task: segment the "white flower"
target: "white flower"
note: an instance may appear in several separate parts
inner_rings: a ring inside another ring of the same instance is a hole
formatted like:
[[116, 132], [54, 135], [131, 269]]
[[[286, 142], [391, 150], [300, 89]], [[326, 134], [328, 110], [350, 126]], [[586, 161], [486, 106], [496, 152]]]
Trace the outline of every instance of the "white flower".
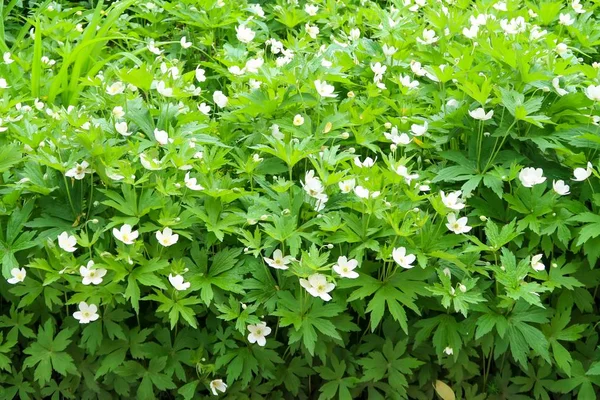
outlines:
[[123, 93], [125, 89], [125, 86], [122, 82], [119, 81], [115, 82], [106, 88], [106, 93], [112, 96]]
[[155, 44], [154, 40], [150, 40], [149, 44], [147, 46], [148, 50], [154, 54], [157, 55], [161, 55], [163, 52], [163, 50], [159, 49]]
[[358, 261], [355, 259], [348, 260], [346, 256], [340, 256], [337, 261], [337, 262], [332, 268], [336, 273], [342, 277], [352, 279], [358, 278], [359, 274], [353, 270], [358, 267]]
[[180, 40], [180, 44], [182, 48], [186, 49], [192, 46], [192, 42], [188, 42], [186, 36], [183, 36]]
[[340, 189], [342, 193], [347, 193], [351, 192], [354, 188], [356, 182], [354, 178], [352, 178], [338, 183]]
[[235, 65], [230, 67], [229, 66], [228, 71], [232, 74], [238, 76], [242, 75], [245, 73], [245, 69], [241, 69], [239, 66]]
[[600, 101], [600, 85], [596, 86], [592, 85], [589, 85], [584, 91], [586, 95], [590, 100], [595, 101]]
[[321, 193], [314, 197], [317, 200], [314, 207], [314, 210], [318, 212], [322, 211], [325, 207], [328, 200], [328, 196], [324, 193]]
[[502, 1], [499, 2], [493, 5], [493, 8], [499, 11], [507, 11], [507, 7], [506, 2]]
[[355, 41], [359, 39], [360, 37], [360, 29], [356, 28], [354, 28], [350, 30], [349, 36], [351, 40]]
[[398, 248], [394, 248], [392, 254], [394, 261], [402, 267], [408, 269], [415, 267], [411, 264], [417, 259], [415, 255], [406, 253], [406, 247], [400, 247]]
[[145, 169], [152, 170], [159, 170], [163, 169], [163, 167], [160, 160], [156, 159], [157, 158], [151, 159], [149, 159], [147, 155], [145, 153], [141, 153], [139, 157], [140, 157], [140, 161], [142, 165]]
[[256, 58], [253, 58], [246, 61], [244, 69], [249, 73], [256, 74], [258, 73], [260, 68], [262, 67], [264, 63], [264, 59], [260, 57]]
[[521, 170], [519, 174], [519, 178], [521, 182], [524, 187], [532, 187], [538, 184], [540, 184], [546, 181], [546, 177], [543, 176], [543, 169], [539, 168], [534, 168], [528, 167]]
[[262, 322], [255, 325], [248, 325], [247, 328], [250, 333], [248, 334], [247, 338], [250, 343], [256, 343], [262, 347], [266, 345], [266, 337], [271, 333], [271, 329], [266, 324], [266, 322]]
[[198, 105], [198, 110], [203, 114], [208, 116], [210, 113], [211, 109], [210, 105], [209, 107], [206, 103], [200, 103], [202, 104]]
[[93, 172], [92, 171], [89, 167], [89, 165], [86, 160], [81, 163], [82, 164], [76, 163], [74, 167], [65, 172], [65, 176], [73, 178], [77, 180], [81, 180], [85, 178], [85, 174], [89, 174]]
[[375, 76], [374, 79], [376, 81], [380, 81], [385, 73], [387, 69], [387, 66], [383, 65], [379, 62], [375, 62], [377, 63], [372, 63], [371, 62], [370, 67]]
[[354, 189], [354, 194], [360, 198], [369, 198], [370, 194], [370, 191], [362, 186], [356, 186]]
[[555, 50], [559, 55], [561, 55], [565, 54], [568, 50], [568, 46], [564, 43], [561, 42], [556, 45]]
[[66, 232], [62, 232], [57, 238], [59, 247], [65, 251], [70, 252], [72, 252], [71, 253], [76, 251], [76, 247], [77, 241], [75, 237], [70, 235]]
[[511, 19], [510, 21], [506, 19], [501, 19], [500, 24], [501, 28], [504, 30], [505, 34], [512, 34], [512, 35], [520, 33], [525, 32], [526, 28], [526, 23], [523, 17], [519, 15], [519, 17]]
[[387, 46], [387, 44], [385, 44], [382, 46], [382, 50], [385, 56], [390, 57], [394, 55], [397, 51], [397, 50], [398, 49], [393, 46]]
[[324, 188], [319, 177], [314, 176], [315, 172], [314, 170], [310, 170], [306, 172], [304, 182], [301, 182], [302, 187], [308, 195], [314, 198], [320, 195], [324, 192]]
[[206, 81], [205, 70], [200, 68], [198, 66], [195, 71], [195, 76], [198, 81], [198, 82], [202, 82]]
[[328, 98], [334, 98], [338, 95], [334, 93], [335, 89], [335, 87], [334, 86], [329, 84], [325, 81], [317, 80], [315, 80], [314, 83], [316, 89], [320, 96]]
[[102, 278], [107, 274], [107, 270], [103, 268], [97, 268], [99, 269], [94, 268], [94, 263], [91, 259], [87, 264], [87, 266], [81, 266], [79, 270], [80, 274], [82, 277], [82, 284], [85, 285], [93, 284], [94, 285], [99, 285], [103, 280]]
[[561, 25], [568, 26], [572, 25], [575, 21], [575, 19], [569, 14], [565, 14], [561, 13], [559, 16], [559, 24]]
[[479, 32], [479, 26], [477, 25], [473, 25], [469, 28], [465, 27], [462, 31], [463, 35], [469, 39], [475, 39], [477, 36]]
[[563, 180], [559, 180], [557, 181], [553, 181], [553, 189], [557, 194], [562, 195], [568, 195], [570, 192], [570, 188], [568, 184], [567, 186]]
[[26, 276], [26, 272], [25, 268], [21, 268], [21, 269], [17, 268], [13, 268], [10, 272], [12, 277], [8, 279], [7, 280], [8, 283], [12, 284], [16, 284], [20, 282], [23, 282]]
[[219, 391], [223, 393], [225, 393], [227, 386], [221, 379], [215, 379], [210, 382], [210, 387], [213, 394], [213, 395], [217, 396]]
[[304, 8], [304, 11], [310, 16], [315, 16], [317, 13], [319, 9], [319, 6], [314, 4], [306, 4]]
[[191, 190], [197, 191], [204, 190], [204, 187], [197, 183], [197, 179], [195, 178], [190, 178], [190, 174], [191, 173], [187, 172], [184, 178], [185, 186]]
[[320, 297], [322, 300], [327, 301], [331, 300], [333, 298], [329, 294], [336, 286], [332, 283], [328, 283], [326, 276], [321, 274], [316, 273], [309, 276], [308, 280], [300, 278], [300, 285], [307, 290], [308, 293], [315, 297]]
[[128, 245], [133, 244], [136, 239], [140, 236], [138, 231], [132, 231], [131, 225], [127, 224], [123, 224], [120, 229], [113, 228], [112, 232], [115, 238], [123, 243]]
[[169, 137], [167, 132], [163, 130], [159, 130], [158, 128], [155, 128], [154, 132], [154, 136], [157, 142], [162, 145], [166, 145], [169, 141]]
[[261, 6], [260, 4], [251, 4], [248, 6], [248, 10], [253, 13], [257, 15], [261, 18], [263, 18], [265, 15], [264, 11]]
[[316, 39], [320, 31], [317, 25], [311, 25], [307, 23], [305, 25], [305, 29], [307, 33], [312, 39]]
[[580, 0], [573, 0], [571, 6], [576, 13], [582, 14], [586, 12], [583, 8], [583, 6], [584, 5], [580, 4]]
[[411, 130], [414, 136], [421, 136], [426, 133], [428, 129], [428, 124], [425, 120], [423, 125], [413, 124], [411, 126]]
[[533, 25], [530, 32], [530, 40], [535, 41], [541, 38], [548, 33], [547, 30], [542, 30], [539, 26]]
[[465, 207], [464, 200], [460, 198], [462, 194], [462, 191], [458, 191], [452, 192], [447, 195], [442, 191], [440, 191], [441, 200], [445, 206], [453, 210], [460, 210]]
[[420, 62], [413, 60], [411, 60], [410, 65], [412, 71], [415, 75], [419, 76], [423, 76], [427, 74], [427, 72], [422, 66]]
[[255, 90], [260, 88], [262, 84], [262, 82], [251, 78], [250, 80], [249, 78], [248, 84], [251, 89]]
[[156, 83], [156, 88], [157, 92], [163, 96], [167, 97], [171, 97], [173, 94], [173, 89], [171, 88], [166, 87], [166, 83], [162, 80]]
[[264, 261], [271, 267], [277, 269], [286, 270], [289, 268], [288, 264], [294, 259], [290, 256], [283, 256], [282, 250], [276, 249], [273, 253], [271, 258], [264, 257]]
[[399, 175], [403, 177], [409, 186], [412, 181], [412, 180], [416, 179], [420, 176], [417, 174], [410, 174], [408, 169], [405, 165], [399, 164], [395, 170], [395, 172]]
[[169, 274], [168, 278], [171, 284], [176, 290], [181, 291], [187, 290], [190, 286], [190, 282], [185, 282], [183, 276], [179, 275], [175, 275]]
[[50, 58], [46, 56], [42, 56], [41, 58], [41, 62], [45, 65], [50, 67], [56, 64], [56, 61], [51, 59]]
[[122, 118], [126, 115], [122, 106], [115, 106], [112, 111], [113, 116], [117, 118]]
[[279, 126], [280, 125], [274, 124], [270, 127], [272, 136], [276, 138], [276, 139], [283, 140], [285, 136], [281, 131], [280, 132]]
[[359, 157], [358, 156], [354, 158], [354, 163], [357, 167], [362, 168], [370, 168], [374, 166], [376, 159], [374, 160], [370, 157], [366, 157], [364, 161], [361, 162]]
[[541, 262], [540, 261], [543, 256], [543, 254], [538, 254], [531, 257], [531, 265], [534, 270], [538, 271], [542, 271], [545, 269], [545, 265]]
[[470, 23], [474, 26], [481, 26], [486, 24], [487, 23], [488, 15], [486, 14], [478, 14], [476, 18], [473, 14], [469, 18]]
[[293, 121], [293, 125], [298, 126], [300, 126], [304, 124], [304, 118], [299, 114], [298, 114], [294, 116]]
[[251, 42], [254, 38], [255, 36], [255, 32], [243, 25], [240, 25], [235, 28], [236, 30], [236, 35], [237, 39], [243, 43], [247, 43]]
[[167, 247], [177, 243], [179, 236], [178, 234], [174, 234], [171, 228], [167, 227], [165, 227], [163, 231], [156, 231], [155, 235], [157, 240], [162, 246]]
[[220, 108], [222, 108], [226, 107], [228, 102], [228, 98], [224, 95], [222, 91], [215, 91], [213, 94], [213, 100], [216, 105]]
[[84, 302], [80, 302], [78, 308], [79, 306], [79, 311], [74, 312], [73, 317], [79, 321], [79, 323], [84, 324], [97, 320], [99, 318], [99, 314], [97, 312], [97, 306], [93, 304], [88, 304]]
[[332, 62], [324, 58], [323, 58], [321, 62], [321, 66], [325, 67], [326, 68], [330, 68], [333, 64]]
[[116, 122], [115, 125], [115, 130], [120, 134], [124, 136], [130, 136], [132, 132], [128, 132], [128, 127], [127, 122], [123, 121], [124, 122]]
[[492, 111], [491, 109], [487, 114], [483, 108], [478, 108], [472, 111], [469, 111], [469, 115], [473, 118], [477, 120], [483, 120], [483, 121], [491, 119], [494, 113], [493, 109]]
[[586, 180], [589, 176], [591, 176], [593, 169], [591, 162], [587, 162], [587, 168], [576, 168], [573, 173], [575, 178], [572, 180], [578, 181], [582, 181]]
[[559, 96], [563, 96], [566, 94], [568, 94], [568, 91], [564, 89], [560, 88], [560, 82], [559, 78], [561, 77], [556, 77], [552, 80], [552, 84], [554, 88]]
[[410, 89], [414, 89], [420, 85], [419, 81], [415, 80], [413, 80], [407, 75], [402, 75], [399, 77], [399, 81], [401, 85]]
[[435, 31], [433, 30], [428, 29], [424, 29], [422, 34], [423, 38], [423, 39], [419, 38], [419, 37], [416, 39], [419, 43], [424, 44], [430, 44], [434, 43], [438, 41], [439, 37], [435, 36]]
[[447, 347], [443, 350], [446, 355], [453, 355], [453, 349], [451, 347]]
[[455, 213], [449, 213], [447, 217], [448, 224], [446, 224], [447, 228], [457, 234], [465, 233], [469, 232], [472, 228], [467, 225], [469, 219], [466, 217], [459, 218], [457, 221]]
[[3, 55], [3, 59], [4, 63], [8, 65], [9, 64], [13, 63], [14, 61], [11, 57], [11, 53], [9, 52], [5, 52]]

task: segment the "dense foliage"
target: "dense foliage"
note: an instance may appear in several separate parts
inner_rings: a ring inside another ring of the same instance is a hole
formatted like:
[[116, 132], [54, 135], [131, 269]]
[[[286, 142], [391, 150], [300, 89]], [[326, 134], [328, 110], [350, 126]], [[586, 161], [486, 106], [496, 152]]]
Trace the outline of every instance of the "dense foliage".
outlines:
[[11, 1], [0, 3], [0, 256], [0, 399], [223, 398], [372, 399], [596, 399], [600, 391], [599, 302], [600, 210], [600, 1], [498, 0], [293, 1], [161, 0], [102, 2]]

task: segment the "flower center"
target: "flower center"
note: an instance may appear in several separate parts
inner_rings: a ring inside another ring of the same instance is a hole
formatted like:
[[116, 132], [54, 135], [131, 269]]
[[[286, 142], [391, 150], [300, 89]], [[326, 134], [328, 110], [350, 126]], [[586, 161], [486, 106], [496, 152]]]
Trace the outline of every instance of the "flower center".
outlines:
[[90, 316], [90, 312], [86, 311], [84, 311], [83, 310], [82, 315], [85, 318], [89, 318]]
[[321, 292], [325, 291], [325, 286], [323, 285], [319, 285], [316, 287], [317, 291]]
[[262, 329], [261, 331], [260, 329], [256, 331], [256, 335], [259, 336], [263, 335], [262, 334]]
[[96, 273], [94, 271], [90, 271], [89, 274], [90, 277], [95, 277]]

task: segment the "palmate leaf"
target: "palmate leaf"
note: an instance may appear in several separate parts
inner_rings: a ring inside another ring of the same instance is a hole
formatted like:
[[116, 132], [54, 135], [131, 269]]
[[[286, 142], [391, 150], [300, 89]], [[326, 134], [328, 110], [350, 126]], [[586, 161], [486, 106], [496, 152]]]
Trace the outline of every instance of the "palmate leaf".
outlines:
[[578, 235], [578, 239], [576, 245], [579, 246], [591, 239], [600, 236], [600, 215], [594, 214], [590, 212], [586, 212], [578, 215], [576, 215], [570, 218], [569, 221], [586, 223], [580, 230]]
[[10, 372], [11, 359], [5, 355], [10, 354], [11, 350], [15, 346], [17, 342], [13, 339], [8, 338], [3, 344], [3, 332], [0, 332], [0, 370], [4, 369], [8, 372]]
[[363, 374], [362, 381], [380, 381], [387, 377], [388, 384], [398, 392], [403, 398], [407, 397], [406, 389], [409, 385], [405, 375], [410, 375], [414, 369], [418, 368], [423, 362], [411, 357], [401, 357], [406, 353], [407, 340], [401, 341], [394, 345], [391, 340], [388, 339], [383, 346], [382, 351], [373, 351], [369, 353], [368, 357], [362, 359], [357, 362], [363, 367]]
[[341, 315], [346, 308], [342, 305], [334, 303], [329, 303], [324, 305], [320, 304], [320, 300], [310, 298], [305, 312], [298, 312], [298, 310], [303, 310], [303, 304], [289, 292], [279, 292], [278, 309], [272, 314], [280, 317], [279, 326], [284, 327], [291, 325], [294, 329], [290, 334], [289, 339], [290, 344], [295, 343], [301, 340], [304, 345], [310, 354], [314, 355], [316, 345], [320, 333], [332, 339], [341, 341], [342, 339], [338, 331], [354, 330], [358, 329], [353, 323], [347, 323], [336, 326], [332, 321], [333, 318]]
[[533, 308], [524, 301], [519, 301], [515, 306], [512, 313], [507, 317], [508, 325], [505, 337], [497, 340], [498, 343], [508, 346], [514, 359], [524, 368], [526, 368], [530, 351], [544, 359], [547, 363], [551, 363], [548, 340], [541, 330], [530, 324], [533, 323], [544, 324], [548, 322], [548, 311], [541, 309]]
[[71, 342], [70, 338], [75, 330], [71, 328], [61, 330], [55, 338], [54, 335], [54, 324], [49, 318], [44, 325], [39, 328], [36, 342], [34, 342], [28, 347], [23, 352], [29, 356], [23, 361], [23, 366], [27, 368], [31, 368], [35, 367], [34, 378], [42, 386], [50, 380], [53, 370], [64, 376], [71, 374], [79, 375], [72, 358], [68, 353], [64, 351]]
[[409, 271], [397, 272], [389, 279], [384, 282], [380, 281], [365, 274], [361, 274], [359, 278], [351, 281], [353, 282], [344, 282], [343, 287], [351, 287], [358, 286], [360, 287], [351, 293], [348, 299], [349, 302], [359, 299], [363, 299], [371, 295], [374, 295], [369, 302], [366, 311], [371, 314], [371, 320], [370, 325], [372, 333], [376, 329], [386, 312], [389, 312], [396, 322], [397, 321], [405, 332], [408, 333], [408, 321], [405, 309], [406, 306], [420, 315], [420, 311], [415, 302], [418, 293], [424, 292], [424, 284], [422, 281], [427, 273], [419, 267]]
[[201, 300], [195, 296], [171, 298], [167, 297], [161, 291], [155, 291], [155, 294], [146, 296], [141, 300], [153, 300], [162, 304], [157, 309], [158, 312], [167, 312], [172, 330], [182, 317], [192, 328], [197, 328], [196, 312], [189, 306], [200, 304]]
[[39, 242], [35, 239], [36, 235], [36, 231], [22, 231], [28, 221], [34, 207], [34, 201], [29, 201], [24, 204], [22, 208], [14, 210], [11, 214], [5, 228], [0, 224], [0, 257], [2, 264], [2, 275], [6, 278], [10, 277], [10, 270], [19, 266], [15, 254], [16, 252], [34, 247]]
[[167, 260], [151, 259], [153, 260], [144, 261], [142, 265], [134, 269], [129, 275], [127, 279], [128, 283], [125, 292], [125, 297], [129, 299], [136, 313], [139, 313], [139, 302], [141, 293], [139, 285], [157, 287], [166, 290], [166, 286], [163, 282], [155, 273], [160, 270], [166, 268], [169, 264]]
[[331, 368], [323, 366], [313, 368], [327, 381], [319, 390], [321, 393], [319, 400], [323, 399], [323, 400], [336, 398], [342, 400], [352, 400], [353, 398], [350, 391], [357, 383], [358, 379], [354, 377], [343, 377], [346, 373], [346, 361], [339, 361], [335, 355], [332, 355], [330, 359], [331, 363]]

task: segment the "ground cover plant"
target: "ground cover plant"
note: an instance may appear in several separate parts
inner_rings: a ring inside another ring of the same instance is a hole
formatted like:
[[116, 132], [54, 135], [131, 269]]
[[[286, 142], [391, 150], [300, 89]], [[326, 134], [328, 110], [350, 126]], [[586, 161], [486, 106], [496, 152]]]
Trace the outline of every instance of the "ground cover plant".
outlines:
[[600, 1], [337, 0], [256, 2], [213, 0], [87, 2], [11, 0], [0, 3], [0, 255], [0, 399], [222, 398], [241, 399], [597, 399], [600, 392], [599, 301], [600, 213]]

